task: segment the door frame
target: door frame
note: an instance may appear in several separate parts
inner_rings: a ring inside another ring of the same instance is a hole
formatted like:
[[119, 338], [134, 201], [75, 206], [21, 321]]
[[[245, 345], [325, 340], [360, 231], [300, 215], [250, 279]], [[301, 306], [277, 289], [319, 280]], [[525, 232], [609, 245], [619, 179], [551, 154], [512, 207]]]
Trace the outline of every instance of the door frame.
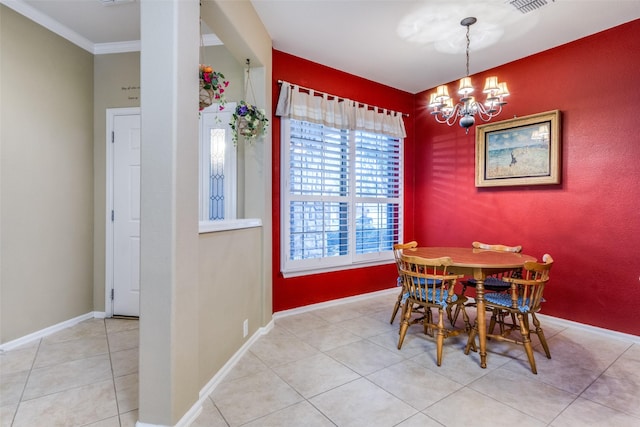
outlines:
[[124, 108], [110, 108], [106, 109], [106, 133], [105, 137], [106, 153], [106, 190], [105, 194], [106, 198], [104, 217], [105, 223], [105, 317], [113, 317], [114, 302], [111, 297], [114, 288], [113, 275], [113, 265], [114, 267], [113, 252], [114, 225], [111, 219], [112, 211], [114, 209], [113, 188], [114, 174], [113, 176], [114, 156], [113, 140], [114, 126], [114, 120], [116, 116], [135, 115], [141, 115], [140, 107], [128, 107]]

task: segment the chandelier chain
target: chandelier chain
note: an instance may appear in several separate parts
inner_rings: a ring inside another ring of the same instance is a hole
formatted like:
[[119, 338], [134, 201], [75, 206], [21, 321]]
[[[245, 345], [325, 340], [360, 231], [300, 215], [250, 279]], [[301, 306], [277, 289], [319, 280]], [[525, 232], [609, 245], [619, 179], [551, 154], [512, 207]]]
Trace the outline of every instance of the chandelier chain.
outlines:
[[469, 69], [469, 60], [470, 40], [470, 34], [469, 36], [470, 29], [470, 25], [467, 25], [466, 38], [466, 74], [467, 78], [470, 74]]

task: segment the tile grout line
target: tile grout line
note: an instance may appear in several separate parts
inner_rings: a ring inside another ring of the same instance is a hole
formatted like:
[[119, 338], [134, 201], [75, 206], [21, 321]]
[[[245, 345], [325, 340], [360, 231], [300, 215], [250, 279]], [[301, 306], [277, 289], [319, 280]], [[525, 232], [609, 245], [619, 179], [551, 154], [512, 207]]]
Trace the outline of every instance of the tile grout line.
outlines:
[[20, 394], [16, 408], [11, 421], [10, 426], [13, 426], [14, 423], [19, 410], [22, 403], [25, 391], [33, 370], [38, 354], [40, 351], [40, 347], [42, 343], [42, 337], [38, 341], [37, 348], [30, 366], [28, 370], [28, 373], [24, 383], [24, 385]]
[[570, 405], [563, 409], [554, 420], [564, 412], [569, 406], [575, 402], [580, 398], [582, 398], [588, 401], [607, 408], [616, 411], [622, 412], [632, 417], [639, 418], [634, 415], [628, 412], [617, 409], [603, 403], [595, 401], [586, 397], [581, 396], [594, 384], [601, 378], [605, 375], [607, 370], [609, 369], [624, 356], [624, 354], [632, 348], [634, 344], [630, 343], [628, 347], [599, 373], [581, 392], [577, 394], [576, 399], [573, 400]]
[[117, 391], [115, 383], [115, 376], [113, 367], [112, 354], [110, 344], [108, 329], [106, 323], [106, 319], [103, 319], [103, 323], [107, 345], [107, 350], [109, 357], [109, 361], [111, 372], [111, 379], [114, 392], [114, 395], [118, 420], [119, 425], [122, 426], [120, 415], [120, 411], [118, 399]]

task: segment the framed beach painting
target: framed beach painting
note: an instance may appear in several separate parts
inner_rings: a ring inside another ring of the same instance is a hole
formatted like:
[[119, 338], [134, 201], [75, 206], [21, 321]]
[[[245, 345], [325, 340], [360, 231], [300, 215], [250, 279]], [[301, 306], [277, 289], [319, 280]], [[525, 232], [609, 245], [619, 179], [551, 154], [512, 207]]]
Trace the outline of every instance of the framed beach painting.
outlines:
[[476, 187], [514, 186], [531, 185], [559, 184], [561, 179], [561, 171], [560, 160], [561, 146], [560, 135], [561, 117], [559, 109], [547, 112], [476, 126]]

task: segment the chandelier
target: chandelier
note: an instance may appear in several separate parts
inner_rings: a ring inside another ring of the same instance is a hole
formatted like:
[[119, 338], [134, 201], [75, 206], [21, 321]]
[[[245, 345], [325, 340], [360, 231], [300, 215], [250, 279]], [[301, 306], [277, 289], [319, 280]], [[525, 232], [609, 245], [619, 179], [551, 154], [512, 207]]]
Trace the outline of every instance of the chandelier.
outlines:
[[498, 82], [497, 77], [493, 76], [486, 79], [483, 91], [487, 96], [484, 104], [477, 102], [471, 94], [474, 90], [469, 73], [469, 48], [470, 42], [469, 27], [478, 21], [475, 17], [467, 17], [460, 22], [461, 26], [466, 26], [466, 77], [461, 79], [458, 93], [461, 97], [459, 102], [454, 106], [446, 85], [441, 85], [437, 87], [435, 92], [430, 95], [429, 106], [432, 110], [431, 113], [438, 123], [445, 123], [451, 127], [459, 119], [460, 126], [466, 129], [467, 134], [470, 127], [474, 125], [476, 115], [485, 123], [502, 112], [502, 106], [507, 103], [503, 99], [509, 95], [506, 82]]

